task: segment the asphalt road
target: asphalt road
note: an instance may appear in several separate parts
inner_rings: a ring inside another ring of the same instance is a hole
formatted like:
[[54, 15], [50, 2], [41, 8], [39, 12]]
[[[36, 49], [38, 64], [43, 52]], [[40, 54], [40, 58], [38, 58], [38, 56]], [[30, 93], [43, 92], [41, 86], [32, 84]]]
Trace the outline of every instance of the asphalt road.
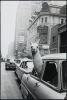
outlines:
[[1, 64], [1, 99], [23, 99], [21, 93], [20, 88], [19, 90], [19, 85], [17, 81], [17, 78], [14, 72], [15, 71], [6, 71], [5, 68], [5, 64], [3, 61]]

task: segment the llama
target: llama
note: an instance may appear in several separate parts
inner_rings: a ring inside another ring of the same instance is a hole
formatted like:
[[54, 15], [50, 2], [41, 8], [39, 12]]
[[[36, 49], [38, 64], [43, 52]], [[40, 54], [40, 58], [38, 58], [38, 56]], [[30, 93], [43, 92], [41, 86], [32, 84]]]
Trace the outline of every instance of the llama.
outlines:
[[32, 55], [34, 66], [34, 68], [38, 74], [40, 74], [42, 69], [43, 62], [42, 61], [41, 56], [39, 52], [38, 44], [36, 43], [31, 43], [31, 49]]

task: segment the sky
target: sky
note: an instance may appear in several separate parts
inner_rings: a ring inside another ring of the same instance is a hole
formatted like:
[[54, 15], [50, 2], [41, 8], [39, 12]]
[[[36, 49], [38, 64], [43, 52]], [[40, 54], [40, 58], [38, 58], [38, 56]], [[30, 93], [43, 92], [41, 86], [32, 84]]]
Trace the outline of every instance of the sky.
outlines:
[[[16, 17], [17, 8], [19, 3], [19, 1], [1, 1], [1, 52], [3, 57], [5, 57], [6, 56], [8, 52], [8, 48], [11, 42], [13, 42], [15, 37], [15, 31]], [[51, 1], [52, 4], [64, 5], [65, 3], [65, 1], [61, 2], [56, 1], [55, 3], [55, 1]], [[22, 5], [23, 10], [25, 7], [26, 6], [30, 6], [30, 5], [28, 1], [22, 1], [24, 2]], [[24, 19], [24, 14], [22, 11], [23, 15], [23, 22], [25, 18]], [[29, 14], [28, 13], [28, 9], [27, 12], [25, 10], [25, 13]], [[27, 2], [28, 2], [29, 5], [27, 5]], [[26, 2], [26, 5], [25, 3]]]
[[6, 57], [5, 56], [7, 55], [8, 49], [9, 44], [14, 40], [15, 32], [15, 27], [16, 17], [16, 13], [18, 4], [18, 0], [17, 2], [15, 1], [12, 2], [12, 1], [7, 2], [9, 1], [1, 1], [1, 50], [2, 56]]

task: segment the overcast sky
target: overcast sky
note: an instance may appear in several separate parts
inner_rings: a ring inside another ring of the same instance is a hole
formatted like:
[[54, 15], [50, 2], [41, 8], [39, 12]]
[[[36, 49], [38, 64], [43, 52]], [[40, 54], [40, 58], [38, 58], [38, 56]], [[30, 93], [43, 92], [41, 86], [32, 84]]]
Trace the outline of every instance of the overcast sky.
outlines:
[[[15, 34], [15, 29], [16, 17], [16, 13], [19, 2], [20, 1], [1, 1], [1, 52], [3, 56], [4, 57], [5, 57], [8, 51], [8, 47], [11, 42], [13, 42]], [[58, 2], [52, 1], [53, 4], [64, 5], [65, 3], [65, 1], [61, 2], [56, 1]], [[23, 4], [22, 8], [23, 7], [24, 10], [24, 3]], [[22, 2], [27, 2], [29, 1], [24, 1]], [[26, 4], [25, 6], [27, 6], [27, 3]], [[23, 19], [24, 21], [24, 18]]]

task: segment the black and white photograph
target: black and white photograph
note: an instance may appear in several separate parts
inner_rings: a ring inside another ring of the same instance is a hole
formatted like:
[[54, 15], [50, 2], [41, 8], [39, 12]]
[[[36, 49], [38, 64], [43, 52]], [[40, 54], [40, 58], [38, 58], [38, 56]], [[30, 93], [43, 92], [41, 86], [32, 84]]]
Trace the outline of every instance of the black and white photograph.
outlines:
[[0, 74], [1, 82], [1, 94], [0, 99], [7, 99], [11, 100], [13, 99], [20, 100], [18, 99], [24, 100], [24, 99], [28, 100], [43, 99], [55, 99], [55, 100], [59, 99], [66, 100], [67, 98], [67, 35], [66, 30], [67, 32], [66, 23], [67, 19], [66, 18], [66, 6], [67, 8], [66, 0], [43, 0], [25, 1], [21, 0], [13, 1], [6, 0], [8, 1], [3, 0], [5, 1], [0, 1], [0, 39], [1, 37], [0, 46], [0, 60], [1, 68], [0, 66], [1, 72], [1, 76]]

